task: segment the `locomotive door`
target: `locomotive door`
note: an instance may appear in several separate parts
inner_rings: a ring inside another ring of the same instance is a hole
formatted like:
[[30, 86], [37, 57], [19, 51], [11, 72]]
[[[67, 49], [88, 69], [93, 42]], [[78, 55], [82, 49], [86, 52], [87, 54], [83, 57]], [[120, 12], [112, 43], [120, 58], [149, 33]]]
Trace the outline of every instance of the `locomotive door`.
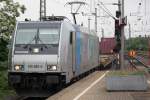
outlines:
[[75, 70], [76, 70], [75, 66], [76, 60], [75, 62], [76, 58], [76, 41], [75, 43], [76, 37], [76, 33], [74, 32], [70, 32], [70, 43], [72, 47], [72, 52], [71, 50], [72, 54], [71, 52], [72, 56], [71, 58], [72, 62], [72, 71], [74, 77], [75, 75]]

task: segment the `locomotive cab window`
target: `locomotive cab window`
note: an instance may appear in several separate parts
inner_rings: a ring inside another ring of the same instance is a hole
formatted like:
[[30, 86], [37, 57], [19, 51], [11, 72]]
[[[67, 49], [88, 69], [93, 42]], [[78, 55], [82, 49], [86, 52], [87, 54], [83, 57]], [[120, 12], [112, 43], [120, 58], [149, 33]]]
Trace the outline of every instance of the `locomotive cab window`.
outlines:
[[19, 23], [16, 31], [15, 42], [15, 51], [13, 51], [17, 54], [49, 54], [58, 54], [59, 41], [60, 37], [60, 33], [61, 25], [60, 23], [46, 22], [36, 22], [38, 23], [32, 22], [34, 23]]
[[44, 42], [44, 44], [58, 44], [59, 40], [59, 30], [55, 28], [51, 29], [39, 29], [39, 36], [42, 42]]
[[[48, 23], [50, 24], [46, 23], [40, 23], [36, 24], [32, 23], [25, 23], [21, 24], [21, 22], [18, 26], [16, 37], [16, 44], [37, 44], [35, 43], [42, 44], [58, 44], [59, 40], [60, 24], [58, 23]], [[38, 41], [38, 42], [35, 41], [39, 40]]]
[[35, 42], [34, 38], [37, 33], [37, 29], [20, 29], [17, 31], [16, 40], [16, 44], [28, 44], [30, 41], [30, 44], [34, 44]]

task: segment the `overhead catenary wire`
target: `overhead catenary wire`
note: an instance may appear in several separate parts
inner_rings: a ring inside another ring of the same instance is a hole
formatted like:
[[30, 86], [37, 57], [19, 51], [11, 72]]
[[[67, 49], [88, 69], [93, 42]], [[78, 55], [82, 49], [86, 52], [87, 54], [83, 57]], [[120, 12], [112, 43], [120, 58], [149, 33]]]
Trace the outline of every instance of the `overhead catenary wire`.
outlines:
[[111, 14], [111, 13], [107, 7], [105, 6], [103, 2], [99, 1], [101, 4], [102, 6], [103, 4], [103, 6], [107, 11], [109, 14], [113, 16], [113, 14]]
[[105, 9], [101, 6], [99, 4], [99, 7], [111, 17], [115, 20], [116, 20], [116, 17], [115, 17]]

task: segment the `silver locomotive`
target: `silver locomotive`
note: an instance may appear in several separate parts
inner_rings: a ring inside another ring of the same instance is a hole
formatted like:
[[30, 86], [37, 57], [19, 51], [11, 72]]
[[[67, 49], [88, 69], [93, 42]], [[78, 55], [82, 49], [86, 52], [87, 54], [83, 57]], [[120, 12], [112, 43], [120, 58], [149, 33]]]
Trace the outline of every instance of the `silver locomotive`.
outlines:
[[9, 58], [10, 62], [8, 75], [9, 83], [16, 91], [19, 95], [24, 96], [48, 96], [53, 87], [61, 86], [65, 84], [69, 83], [74, 79], [95, 68], [99, 65], [99, 40], [94, 32], [80, 26], [72, 24], [66, 17], [57, 17], [53, 18], [49, 18], [49, 21], [30, 21], [18, 22], [16, 25], [16, 29], [13, 35], [12, 42], [12, 46], [10, 50], [10, 54]]

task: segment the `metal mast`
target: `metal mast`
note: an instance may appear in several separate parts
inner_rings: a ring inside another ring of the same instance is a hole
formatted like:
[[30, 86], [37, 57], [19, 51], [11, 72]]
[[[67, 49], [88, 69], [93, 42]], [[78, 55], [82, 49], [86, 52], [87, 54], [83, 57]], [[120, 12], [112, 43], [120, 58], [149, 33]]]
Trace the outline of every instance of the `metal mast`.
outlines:
[[[124, 45], [125, 40], [124, 31], [124, 26], [122, 26], [121, 29], [121, 53], [120, 51], [121, 55], [120, 53], [121, 59], [121, 69], [124, 69], [124, 47], [125, 43]], [[124, 16], [124, 0], [121, 0], [121, 23], [122, 23]]]
[[129, 40], [131, 37], [131, 24], [129, 22]]
[[88, 30], [90, 34], [90, 29], [91, 25], [90, 27], [91, 23], [90, 20], [91, 20], [89, 16], [88, 21]]
[[97, 16], [98, 18], [97, 13], [97, 8], [95, 8], [95, 30], [97, 35]]
[[40, 20], [41, 22], [42, 18], [46, 17], [46, 0], [40, 0]]

